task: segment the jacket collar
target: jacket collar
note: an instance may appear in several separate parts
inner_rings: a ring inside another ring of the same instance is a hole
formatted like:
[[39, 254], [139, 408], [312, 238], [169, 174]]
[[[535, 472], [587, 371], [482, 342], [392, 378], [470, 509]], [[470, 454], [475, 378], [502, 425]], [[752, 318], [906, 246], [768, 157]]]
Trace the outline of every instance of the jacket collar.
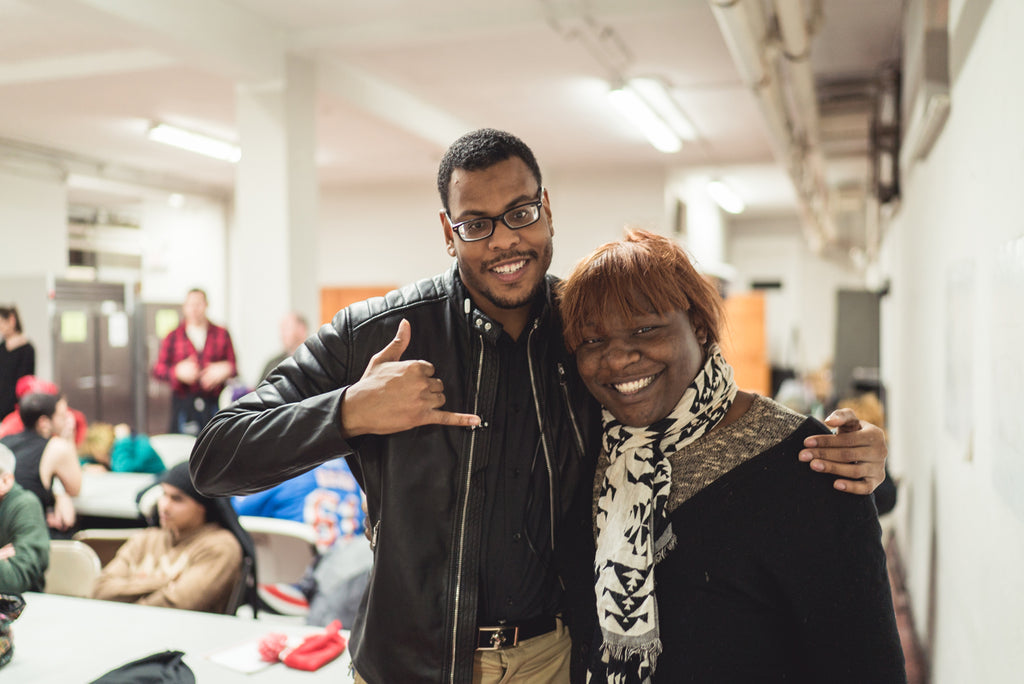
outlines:
[[[488, 342], [496, 343], [503, 330], [503, 326], [480, 309], [473, 300], [459, 275], [457, 263], [453, 263], [452, 267], [445, 273], [444, 278], [453, 306], [458, 310], [469, 328], [478, 331]], [[530, 322], [527, 326], [526, 333], [531, 327], [547, 324], [553, 310], [552, 299], [552, 287], [556, 280], [553, 276], [546, 274], [542, 293], [534, 300], [531, 310]]]

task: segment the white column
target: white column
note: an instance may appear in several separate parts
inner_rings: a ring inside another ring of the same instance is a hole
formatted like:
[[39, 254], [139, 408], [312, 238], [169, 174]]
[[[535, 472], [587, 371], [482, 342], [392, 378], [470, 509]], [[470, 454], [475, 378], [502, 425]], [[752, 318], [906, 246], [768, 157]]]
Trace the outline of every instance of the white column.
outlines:
[[4, 276], [31, 274], [64, 277], [68, 266], [68, 201], [64, 172], [55, 164], [25, 162], [20, 165], [0, 160], [0, 240], [4, 254], [2, 271]]
[[318, 188], [315, 160], [315, 70], [309, 61], [287, 56], [284, 82], [239, 84], [236, 97], [237, 121], [242, 154], [237, 170], [234, 219], [229, 244], [231, 330], [239, 360], [239, 372], [246, 384], [253, 384], [267, 359], [279, 351], [278, 320], [291, 308], [305, 315], [314, 330], [319, 321], [315, 250]]
[[686, 204], [686, 247], [696, 260], [701, 270], [721, 276], [722, 268], [725, 264], [726, 246], [725, 227], [721, 210], [708, 194], [705, 188], [710, 178], [705, 176], [691, 176], [686, 181], [683, 187], [684, 200]]

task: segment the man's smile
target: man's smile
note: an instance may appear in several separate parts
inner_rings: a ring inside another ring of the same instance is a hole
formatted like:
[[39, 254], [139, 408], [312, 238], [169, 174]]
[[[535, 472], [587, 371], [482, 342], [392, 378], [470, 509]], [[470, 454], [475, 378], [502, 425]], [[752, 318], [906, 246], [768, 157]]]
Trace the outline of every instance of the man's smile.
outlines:
[[501, 264], [492, 268], [492, 271], [498, 274], [510, 274], [520, 271], [526, 264], [526, 260], [518, 260], [518, 261]]
[[531, 261], [537, 258], [536, 253], [526, 252], [504, 254], [484, 264], [483, 271], [494, 276], [499, 280], [506, 283], [514, 283], [524, 276]]

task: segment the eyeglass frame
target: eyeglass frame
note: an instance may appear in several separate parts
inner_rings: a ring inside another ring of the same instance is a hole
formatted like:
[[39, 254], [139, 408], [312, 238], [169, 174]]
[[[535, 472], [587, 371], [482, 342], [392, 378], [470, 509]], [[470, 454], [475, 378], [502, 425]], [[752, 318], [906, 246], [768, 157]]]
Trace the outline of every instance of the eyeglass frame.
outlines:
[[[544, 187], [539, 187], [536, 200], [517, 205], [497, 216], [482, 216], [469, 219], [451, 225], [452, 232], [456, 234], [464, 242], [474, 242], [490, 238], [494, 234], [498, 221], [505, 225], [510, 230], [515, 231], [535, 225], [540, 220], [542, 212]], [[537, 205], [538, 209], [538, 214], [536, 219], [522, 226], [512, 227], [504, 217], [520, 208]], [[463, 236], [458, 227], [481, 220], [488, 220], [492, 223], [490, 233], [481, 237], [469, 239]], [[453, 222], [450, 214], [446, 212], [449, 222]]]

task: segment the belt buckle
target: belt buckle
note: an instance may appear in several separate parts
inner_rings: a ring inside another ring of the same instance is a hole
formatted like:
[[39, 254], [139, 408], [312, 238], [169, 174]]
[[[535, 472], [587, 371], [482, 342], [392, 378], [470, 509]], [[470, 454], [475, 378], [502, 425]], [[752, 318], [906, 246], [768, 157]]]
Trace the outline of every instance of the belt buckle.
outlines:
[[518, 626], [497, 626], [493, 627], [478, 627], [478, 639], [477, 650], [488, 650], [495, 651], [517, 646], [518, 644]]

